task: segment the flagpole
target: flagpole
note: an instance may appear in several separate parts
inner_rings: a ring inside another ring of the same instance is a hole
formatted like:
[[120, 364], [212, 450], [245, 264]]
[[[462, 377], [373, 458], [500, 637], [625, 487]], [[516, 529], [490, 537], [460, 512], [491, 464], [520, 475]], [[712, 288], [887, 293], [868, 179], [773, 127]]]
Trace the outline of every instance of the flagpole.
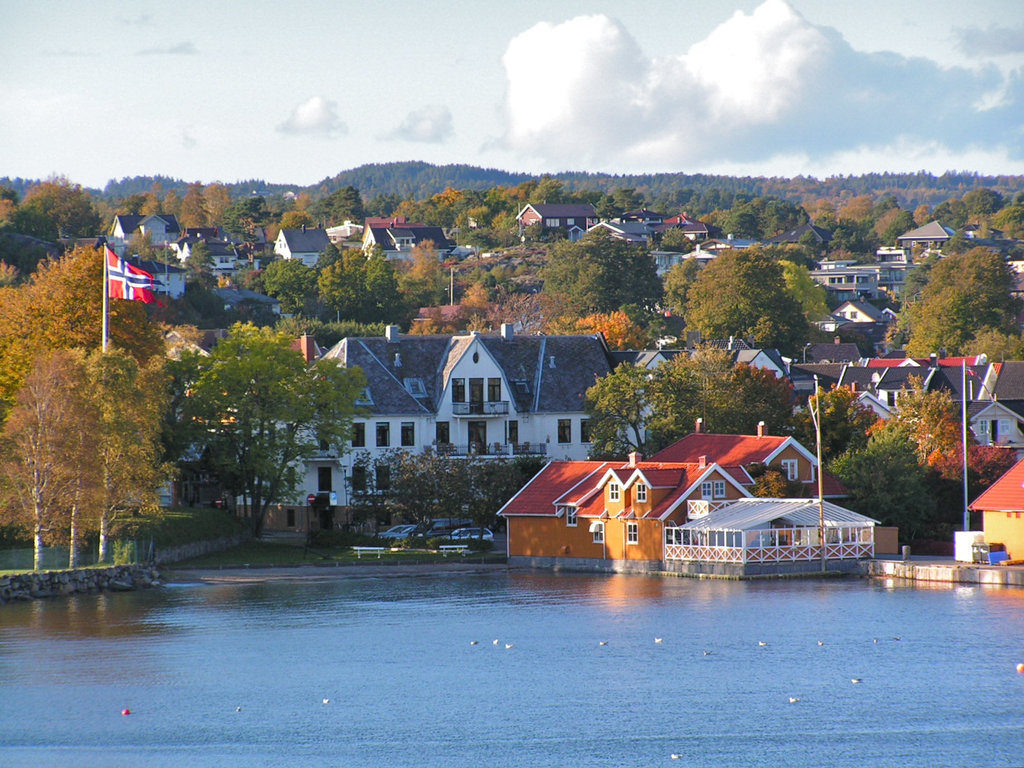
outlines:
[[109, 246], [104, 245], [103, 254], [103, 274], [102, 287], [103, 291], [102, 304], [102, 353], [107, 353], [109, 330], [109, 318], [108, 314], [109, 296], [109, 276], [108, 272], [109, 258], [108, 256]]
[[966, 357], [962, 361], [962, 449], [963, 471], [963, 531], [970, 531], [970, 522], [968, 484], [968, 452], [967, 429], [967, 394]]

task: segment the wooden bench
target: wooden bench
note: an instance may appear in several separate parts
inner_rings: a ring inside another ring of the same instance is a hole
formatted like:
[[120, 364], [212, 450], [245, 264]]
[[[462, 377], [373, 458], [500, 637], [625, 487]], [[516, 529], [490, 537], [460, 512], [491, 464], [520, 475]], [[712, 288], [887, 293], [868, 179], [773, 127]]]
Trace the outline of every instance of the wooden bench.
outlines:
[[450, 553], [456, 552], [464, 556], [469, 547], [465, 544], [445, 544], [437, 547], [445, 558]]
[[376, 553], [379, 560], [382, 553], [388, 551], [388, 547], [378, 546], [354, 546], [350, 548], [357, 554], [357, 559], [361, 559], [361, 555], [364, 553]]

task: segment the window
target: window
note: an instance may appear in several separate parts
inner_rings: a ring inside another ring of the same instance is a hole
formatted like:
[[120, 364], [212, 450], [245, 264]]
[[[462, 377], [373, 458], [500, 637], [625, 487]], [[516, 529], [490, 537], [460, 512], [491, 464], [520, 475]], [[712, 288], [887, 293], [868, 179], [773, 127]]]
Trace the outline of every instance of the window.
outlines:
[[401, 443], [402, 447], [415, 446], [415, 428], [413, 422], [402, 422], [400, 436]]
[[405, 378], [403, 383], [407, 391], [414, 397], [426, 397], [427, 394], [422, 379], [418, 378]]
[[569, 527], [577, 527], [578, 520], [577, 517], [577, 509], [574, 507], [566, 507], [566, 525]]
[[450, 443], [450, 431], [449, 422], [445, 421], [438, 421], [435, 425], [435, 441], [439, 444], [445, 444]]
[[593, 544], [604, 543], [604, 523], [599, 522], [593, 524], [591, 528], [593, 535]]
[[487, 381], [487, 400], [493, 402], [501, 401], [501, 378], [489, 378]]
[[780, 462], [788, 481], [794, 481], [798, 480], [798, 461], [795, 459], [785, 459]]
[[372, 405], [373, 403], [372, 396], [369, 389], [364, 387], [359, 395], [356, 400], [356, 405]]
[[559, 419], [557, 425], [557, 442], [562, 444], [571, 442], [571, 419]]
[[387, 422], [378, 422], [376, 425], [376, 446], [381, 447], [388, 447], [390, 444], [390, 424]]
[[544, 226], [548, 228], [558, 228], [561, 223], [559, 218], [548, 218], [544, 220]]
[[466, 384], [464, 378], [452, 379], [452, 402], [466, 402]]
[[519, 443], [518, 424], [518, 420], [510, 420], [507, 422], [506, 433], [506, 443], [515, 445]]
[[352, 490], [355, 492], [365, 492], [367, 487], [367, 478], [365, 466], [357, 465], [358, 466], [353, 466], [351, 479], [352, 485]]
[[609, 500], [613, 502], [618, 502], [620, 499], [620, 484], [613, 482], [608, 484], [608, 490]]
[[317, 467], [318, 477], [318, 492], [329, 492], [333, 490], [333, 473], [331, 467]]
[[713, 485], [711, 481], [706, 481], [701, 484], [701, 497], [704, 499], [711, 499], [713, 495]]
[[385, 464], [378, 464], [375, 469], [376, 489], [378, 491], [388, 490], [390, 487], [390, 467]]
[[638, 483], [635, 488], [636, 501], [640, 503], [645, 503], [647, 500], [647, 486], [642, 483]]
[[627, 522], [627, 545], [633, 545], [638, 544], [638, 522]]
[[296, 523], [296, 517], [294, 509], [286, 509], [286, 527], [295, 527]]
[[351, 443], [352, 447], [365, 447], [366, 444], [365, 423], [361, 422], [355, 422], [353, 425], [353, 435]]
[[726, 494], [726, 485], [725, 481], [718, 480], [713, 482], [713, 497], [717, 499], [721, 498], [725, 498]]
[[590, 428], [589, 419], [581, 419], [580, 424], [580, 443], [590, 443], [591, 441]]

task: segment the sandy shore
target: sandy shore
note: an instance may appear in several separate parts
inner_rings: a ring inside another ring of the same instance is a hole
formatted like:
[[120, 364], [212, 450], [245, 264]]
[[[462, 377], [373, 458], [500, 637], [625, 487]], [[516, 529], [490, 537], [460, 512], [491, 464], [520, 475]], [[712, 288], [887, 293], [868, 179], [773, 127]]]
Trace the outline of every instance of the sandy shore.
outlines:
[[453, 562], [443, 563], [397, 565], [393, 564], [339, 565], [306, 565], [290, 567], [246, 567], [215, 569], [197, 569], [166, 567], [159, 569], [164, 582], [177, 584], [186, 583], [229, 584], [268, 582], [273, 581], [325, 581], [356, 578], [386, 578], [424, 576], [442, 573], [473, 573], [502, 572], [509, 569], [505, 563], [486, 564], [476, 563]]

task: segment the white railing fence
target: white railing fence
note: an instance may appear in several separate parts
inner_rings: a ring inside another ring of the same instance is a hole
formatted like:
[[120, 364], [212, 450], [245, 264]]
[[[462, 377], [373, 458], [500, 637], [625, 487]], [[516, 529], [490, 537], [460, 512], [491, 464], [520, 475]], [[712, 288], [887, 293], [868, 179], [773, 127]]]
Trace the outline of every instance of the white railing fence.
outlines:
[[[713, 562], [752, 563], [789, 562], [817, 560], [822, 556], [818, 528], [774, 528], [744, 531], [723, 529], [690, 529], [678, 527], [666, 527], [665, 533], [664, 559]], [[873, 526], [826, 526], [826, 559], [857, 559], [873, 557]]]

